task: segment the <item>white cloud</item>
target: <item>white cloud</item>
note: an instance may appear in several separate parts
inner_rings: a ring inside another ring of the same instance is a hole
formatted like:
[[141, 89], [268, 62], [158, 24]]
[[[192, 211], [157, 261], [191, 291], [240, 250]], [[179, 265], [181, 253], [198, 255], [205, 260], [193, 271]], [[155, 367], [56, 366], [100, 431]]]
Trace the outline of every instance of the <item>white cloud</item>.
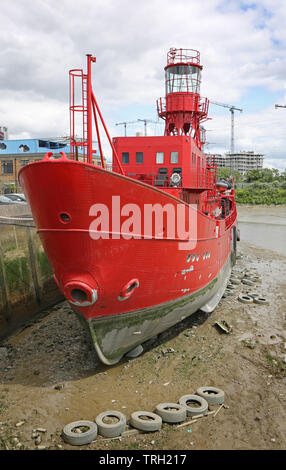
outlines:
[[[281, 103], [285, 100], [286, 68], [285, 51], [286, 37], [285, 26], [286, 16], [284, 2], [280, 0], [261, 0], [254, 6], [246, 1], [194, 0], [146, 0], [142, 2], [127, 0], [60, 0], [32, 0], [1, 0], [0, 57], [0, 125], [8, 125], [11, 136], [20, 136], [24, 133], [30, 137], [58, 135], [66, 135], [68, 127], [68, 70], [72, 68], [85, 67], [85, 53], [96, 54], [97, 62], [93, 67], [94, 89], [111, 134], [117, 134], [119, 130], [115, 125], [115, 120], [131, 120], [123, 113], [134, 111], [133, 120], [139, 118], [138, 109], [144, 106], [149, 110], [155, 109], [155, 99], [164, 95], [164, 69], [167, 51], [172, 47], [194, 48], [200, 50], [203, 69], [202, 95], [218, 101], [234, 104], [238, 107], [241, 99], [252, 87], [263, 86], [268, 97], [267, 106], [260, 102], [260, 112], [255, 115], [245, 107], [242, 116], [234, 116], [237, 126], [237, 145], [266, 153], [274, 162], [283, 159], [286, 137], [285, 126], [286, 110], [280, 110], [281, 121], [277, 118], [279, 110], [269, 109], [269, 96], [279, 97]], [[223, 148], [229, 148], [230, 113], [226, 110], [227, 119], [218, 117], [222, 131], [213, 131], [209, 140], [221, 143]]]
[[[285, 142], [286, 120], [286, 109], [277, 110], [273, 107], [264, 108], [263, 112], [249, 113], [243, 113], [235, 112], [234, 121], [234, 135], [235, 151], [245, 151], [251, 150], [265, 155], [265, 166], [272, 167], [276, 167], [280, 169], [284, 169], [286, 160]], [[230, 114], [226, 108], [225, 116], [217, 116], [207, 123], [207, 128], [210, 132], [207, 135], [207, 141], [214, 142], [217, 145], [207, 146], [208, 152], [220, 153], [230, 150], [231, 123]]]

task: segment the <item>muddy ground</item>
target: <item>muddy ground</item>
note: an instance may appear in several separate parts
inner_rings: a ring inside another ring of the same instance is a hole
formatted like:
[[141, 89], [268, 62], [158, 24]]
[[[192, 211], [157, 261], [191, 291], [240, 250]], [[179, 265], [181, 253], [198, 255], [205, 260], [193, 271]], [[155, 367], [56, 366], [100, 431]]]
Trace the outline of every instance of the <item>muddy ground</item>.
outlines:
[[[270, 305], [244, 304], [238, 300], [239, 293], [250, 291], [248, 286], [239, 283], [233, 295], [222, 299], [215, 311], [209, 315], [198, 312], [164, 334], [146, 348], [141, 356], [133, 360], [124, 359], [117, 365], [109, 367], [100, 364], [87, 335], [66, 302], [62, 303], [39, 317], [0, 345], [0, 449], [80, 449], [129, 449], [175, 449], [286, 449], [286, 413], [285, 398], [286, 352], [285, 267], [285, 258], [272, 252], [255, 248], [240, 241], [239, 250], [240, 255], [235, 270], [254, 269], [262, 275], [262, 283], [249, 288], [266, 296]], [[164, 424], [161, 430], [154, 433], [130, 435], [117, 440], [104, 441], [99, 436], [92, 444], [76, 447], [66, 444], [61, 437], [62, 428], [69, 422], [83, 419], [92, 421], [102, 411], [115, 409], [124, 413], [128, 421], [132, 412], [138, 410], [152, 411], [159, 402], [177, 402], [182, 395], [194, 393], [199, 386], [217, 386], [224, 390], [226, 408], [222, 408], [216, 416], [212, 415], [202, 418], [188, 426], [179, 428], [175, 425]], [[214, 324], [217, 320], [224, 320], [233, 327], [231, 333], [220, 332]]]

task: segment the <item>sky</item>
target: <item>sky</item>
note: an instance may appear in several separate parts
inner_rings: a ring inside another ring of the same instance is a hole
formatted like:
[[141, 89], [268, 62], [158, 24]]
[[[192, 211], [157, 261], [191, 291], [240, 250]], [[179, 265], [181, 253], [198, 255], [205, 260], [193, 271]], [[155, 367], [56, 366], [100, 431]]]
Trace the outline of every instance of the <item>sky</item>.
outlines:
[[[86, 68], [86, 53], [96, 56], [96, 63], [92, 65], [92, 77], [93, 89], [111, 137], [124, 136], [124, 126], [120, 122], [136, 122], [127, 126], [127, 135], [134, 135], [138, 131], [144, 132], [144, 123], [137, 119], [148, 119], [147, 135], [164, 134], [164, 122], [157, 123], [156, 99], [164, 96], [164, 68], [170, 47], [200, 50], [202, 73], [201, 95], [214, 101], [242, 108], [242, 112], [236, 111], [234, 117], [234, 139], [235, 151], [248, 150], [264, 154], [264, 167], [286, 169], [286, 108], [275, 108], [275, 104], [286, 105], [286, 15], [285, 0], [144, 0], [140, 2], [127, 0], [0, 0], [0, 126], [8, 126], [10, 139], [69, 136], [69, 90], [68, 71], [74, 68]], [[230, 137], [231, 115], [227, 107], [209, 104], [209, 120], [205, 123], [207, 138], [206, 153], [223, 153], [230, 150]], [[111, 155], [111, 150], [104, 139], [104, 153], [108, 159]]]

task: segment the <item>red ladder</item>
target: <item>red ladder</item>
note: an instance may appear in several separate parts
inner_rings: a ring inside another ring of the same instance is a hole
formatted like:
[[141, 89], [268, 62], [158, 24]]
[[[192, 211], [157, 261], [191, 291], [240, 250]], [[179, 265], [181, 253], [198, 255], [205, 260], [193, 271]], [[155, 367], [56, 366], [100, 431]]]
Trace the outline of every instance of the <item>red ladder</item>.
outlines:
[[[92, 114], [93, 116], [97, 135], [102, 167], [104, 168], [104, 161], [98, 124], [97, 115], [98, 114], [115, 157], [117, 161], [120, 172], [124, 174], [123, 169], [109, 134], [92, 90], [91, 79], [91, 63], [97, 60], [89, 54], [87, 54], [87, 74], [84, 74], [83, 69], [74, 69], [69, 71], [69, 75], [70, 127], [70, 140], [71, 158], [77, 161], [82, 154], [83, 161], [91, 164], [93, 163], [92, 156], [97, 151], [92, 149]], [[75, 98], [76, 86], [76, 82], [80, 79], [81, 97], [78, 105]], [[76, 130], [80, 127], [81, 137], [77, 138]], [[78, 115], [82, 115], [80, 125], [76, 122]], [[82, 152], [79, 156], [79, 148]]]

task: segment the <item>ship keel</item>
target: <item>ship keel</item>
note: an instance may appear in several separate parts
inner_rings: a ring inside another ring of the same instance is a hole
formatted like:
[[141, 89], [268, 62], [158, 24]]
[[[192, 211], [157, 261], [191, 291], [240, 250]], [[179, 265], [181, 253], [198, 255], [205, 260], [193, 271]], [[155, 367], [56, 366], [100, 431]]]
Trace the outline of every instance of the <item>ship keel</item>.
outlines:
[[218, 274], [211, 282], [196, 292], [185, 296], [178, 299], [155, 306], [118, 315], [112, 315], [108, 317], [86, 319], [82, 314], [75, 310], [75, 312], [90, 334], [93, 344], [100, 360], [107, 365], [113, 365], [119, 362], [124, 355], [134, 348], [178, 323], [191, 315], [198, 310], [202, 310], [206, 313], [210, 313], [215, 309], [223, 294], [230, 276], [232, 266], [231, 257], [230, 255], [227, 261]]

